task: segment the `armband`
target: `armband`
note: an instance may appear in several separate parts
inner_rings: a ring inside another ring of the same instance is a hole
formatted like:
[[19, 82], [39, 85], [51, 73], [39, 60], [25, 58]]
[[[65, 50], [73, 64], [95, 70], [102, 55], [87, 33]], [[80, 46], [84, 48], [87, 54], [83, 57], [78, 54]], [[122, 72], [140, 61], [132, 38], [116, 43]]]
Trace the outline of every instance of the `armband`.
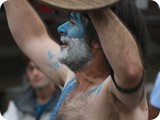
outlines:
[[126, 89], [119, 86], [116, 82], [114, 77], [114, 73], [112, 72], [111, 76], [113, 80], [113, 84], [114, 83], [116, 88], [121, 92], [127, 94], [131, 94], [139, 90], [143, 84], [143, 77], [139, 84], [135, 87], [130, 89]]

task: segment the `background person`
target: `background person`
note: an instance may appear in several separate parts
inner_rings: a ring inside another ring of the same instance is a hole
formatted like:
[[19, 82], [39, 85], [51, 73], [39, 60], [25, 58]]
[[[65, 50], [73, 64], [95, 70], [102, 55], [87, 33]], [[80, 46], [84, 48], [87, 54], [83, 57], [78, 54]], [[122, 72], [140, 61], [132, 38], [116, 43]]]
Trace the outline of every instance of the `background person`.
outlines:
[[25, 68], [25, 74], [27, 78], [29, 85], [28, 89], [20, 96], [19, 96], [12, 101], [10, 101], [7, 111], [5, 112], [3, 116], [8, 120], [48, 120], [49, 118], [50, 112], [55, 105], [61, 93], [61, 89], [57, 86], [35, 65], [32, 61], [27, 58], [25, 58], [26, 67]]

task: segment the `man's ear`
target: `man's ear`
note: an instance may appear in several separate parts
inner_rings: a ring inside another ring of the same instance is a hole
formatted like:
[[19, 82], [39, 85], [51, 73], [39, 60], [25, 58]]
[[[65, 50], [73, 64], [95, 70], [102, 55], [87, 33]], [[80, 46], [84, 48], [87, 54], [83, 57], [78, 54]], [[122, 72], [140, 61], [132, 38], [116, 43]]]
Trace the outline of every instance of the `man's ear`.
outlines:
[[93, 42], [92, 45], [93, 48], [96, 49], [101, 49], [101, 46], [99, 42]]

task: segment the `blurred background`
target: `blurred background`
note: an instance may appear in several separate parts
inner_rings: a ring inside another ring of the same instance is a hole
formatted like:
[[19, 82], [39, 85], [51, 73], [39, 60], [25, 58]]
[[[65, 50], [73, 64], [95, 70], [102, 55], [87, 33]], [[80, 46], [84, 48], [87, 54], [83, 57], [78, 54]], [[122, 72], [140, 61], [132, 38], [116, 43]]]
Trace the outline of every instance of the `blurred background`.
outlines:
[[[4, 7], [3, 9], [3, 5], [0, 11], [0, 110], [2, 114], [6, 109], [8, 105], [8, 101], [21, 93], [25, 89], [26, 85], [26, 83], [24, 75], [23, 76], [24, 66], [23, 61], [21, 56], [21, 52], [15, 43], [11, 34], [9, 30], [7, 22]], [[146, 22], [150, 37], [149, 54], [148, 61], [147, 59], [148, 64], [148, 68], [145, 74], [146, 74], [146, 86], [148, 95], [148, 97], [153, 87], [155, 79], [157, 74], [160, 69], [160, 11], [159, 7], [157, 3], [151, 0], [135, 0], [136, 3], [139, 8], [142, 12], [144, 16], [145, 22]], [[46, 25], [46, 27], [47, 27], [51, 37], [55, 37], [57, 40], [59, 37], [56, 30], [57, 26], [64, 22], [68, 17], [68, 16], [67, 12], [63, 11], [59, 11], [54, 9], [50, 6], [45, 5], [41, 3], [39, 3], [33, 0], [30, 0], [30, 2], [35, 9], [38, 13]]]

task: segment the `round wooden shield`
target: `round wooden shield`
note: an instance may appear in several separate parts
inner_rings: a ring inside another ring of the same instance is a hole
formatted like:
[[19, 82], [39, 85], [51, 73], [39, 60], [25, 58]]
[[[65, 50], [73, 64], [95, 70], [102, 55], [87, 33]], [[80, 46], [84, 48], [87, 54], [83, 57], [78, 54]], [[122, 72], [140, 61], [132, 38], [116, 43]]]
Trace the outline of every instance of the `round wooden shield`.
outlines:
[[57, 8], [59, 8], [67, 10], [82, 11], [87, 11], [94, 10], [106, 7], [114, 4], [115, 3], [121, 1], [119, 0], [40, 0], [42, 1], [53, 6]]

